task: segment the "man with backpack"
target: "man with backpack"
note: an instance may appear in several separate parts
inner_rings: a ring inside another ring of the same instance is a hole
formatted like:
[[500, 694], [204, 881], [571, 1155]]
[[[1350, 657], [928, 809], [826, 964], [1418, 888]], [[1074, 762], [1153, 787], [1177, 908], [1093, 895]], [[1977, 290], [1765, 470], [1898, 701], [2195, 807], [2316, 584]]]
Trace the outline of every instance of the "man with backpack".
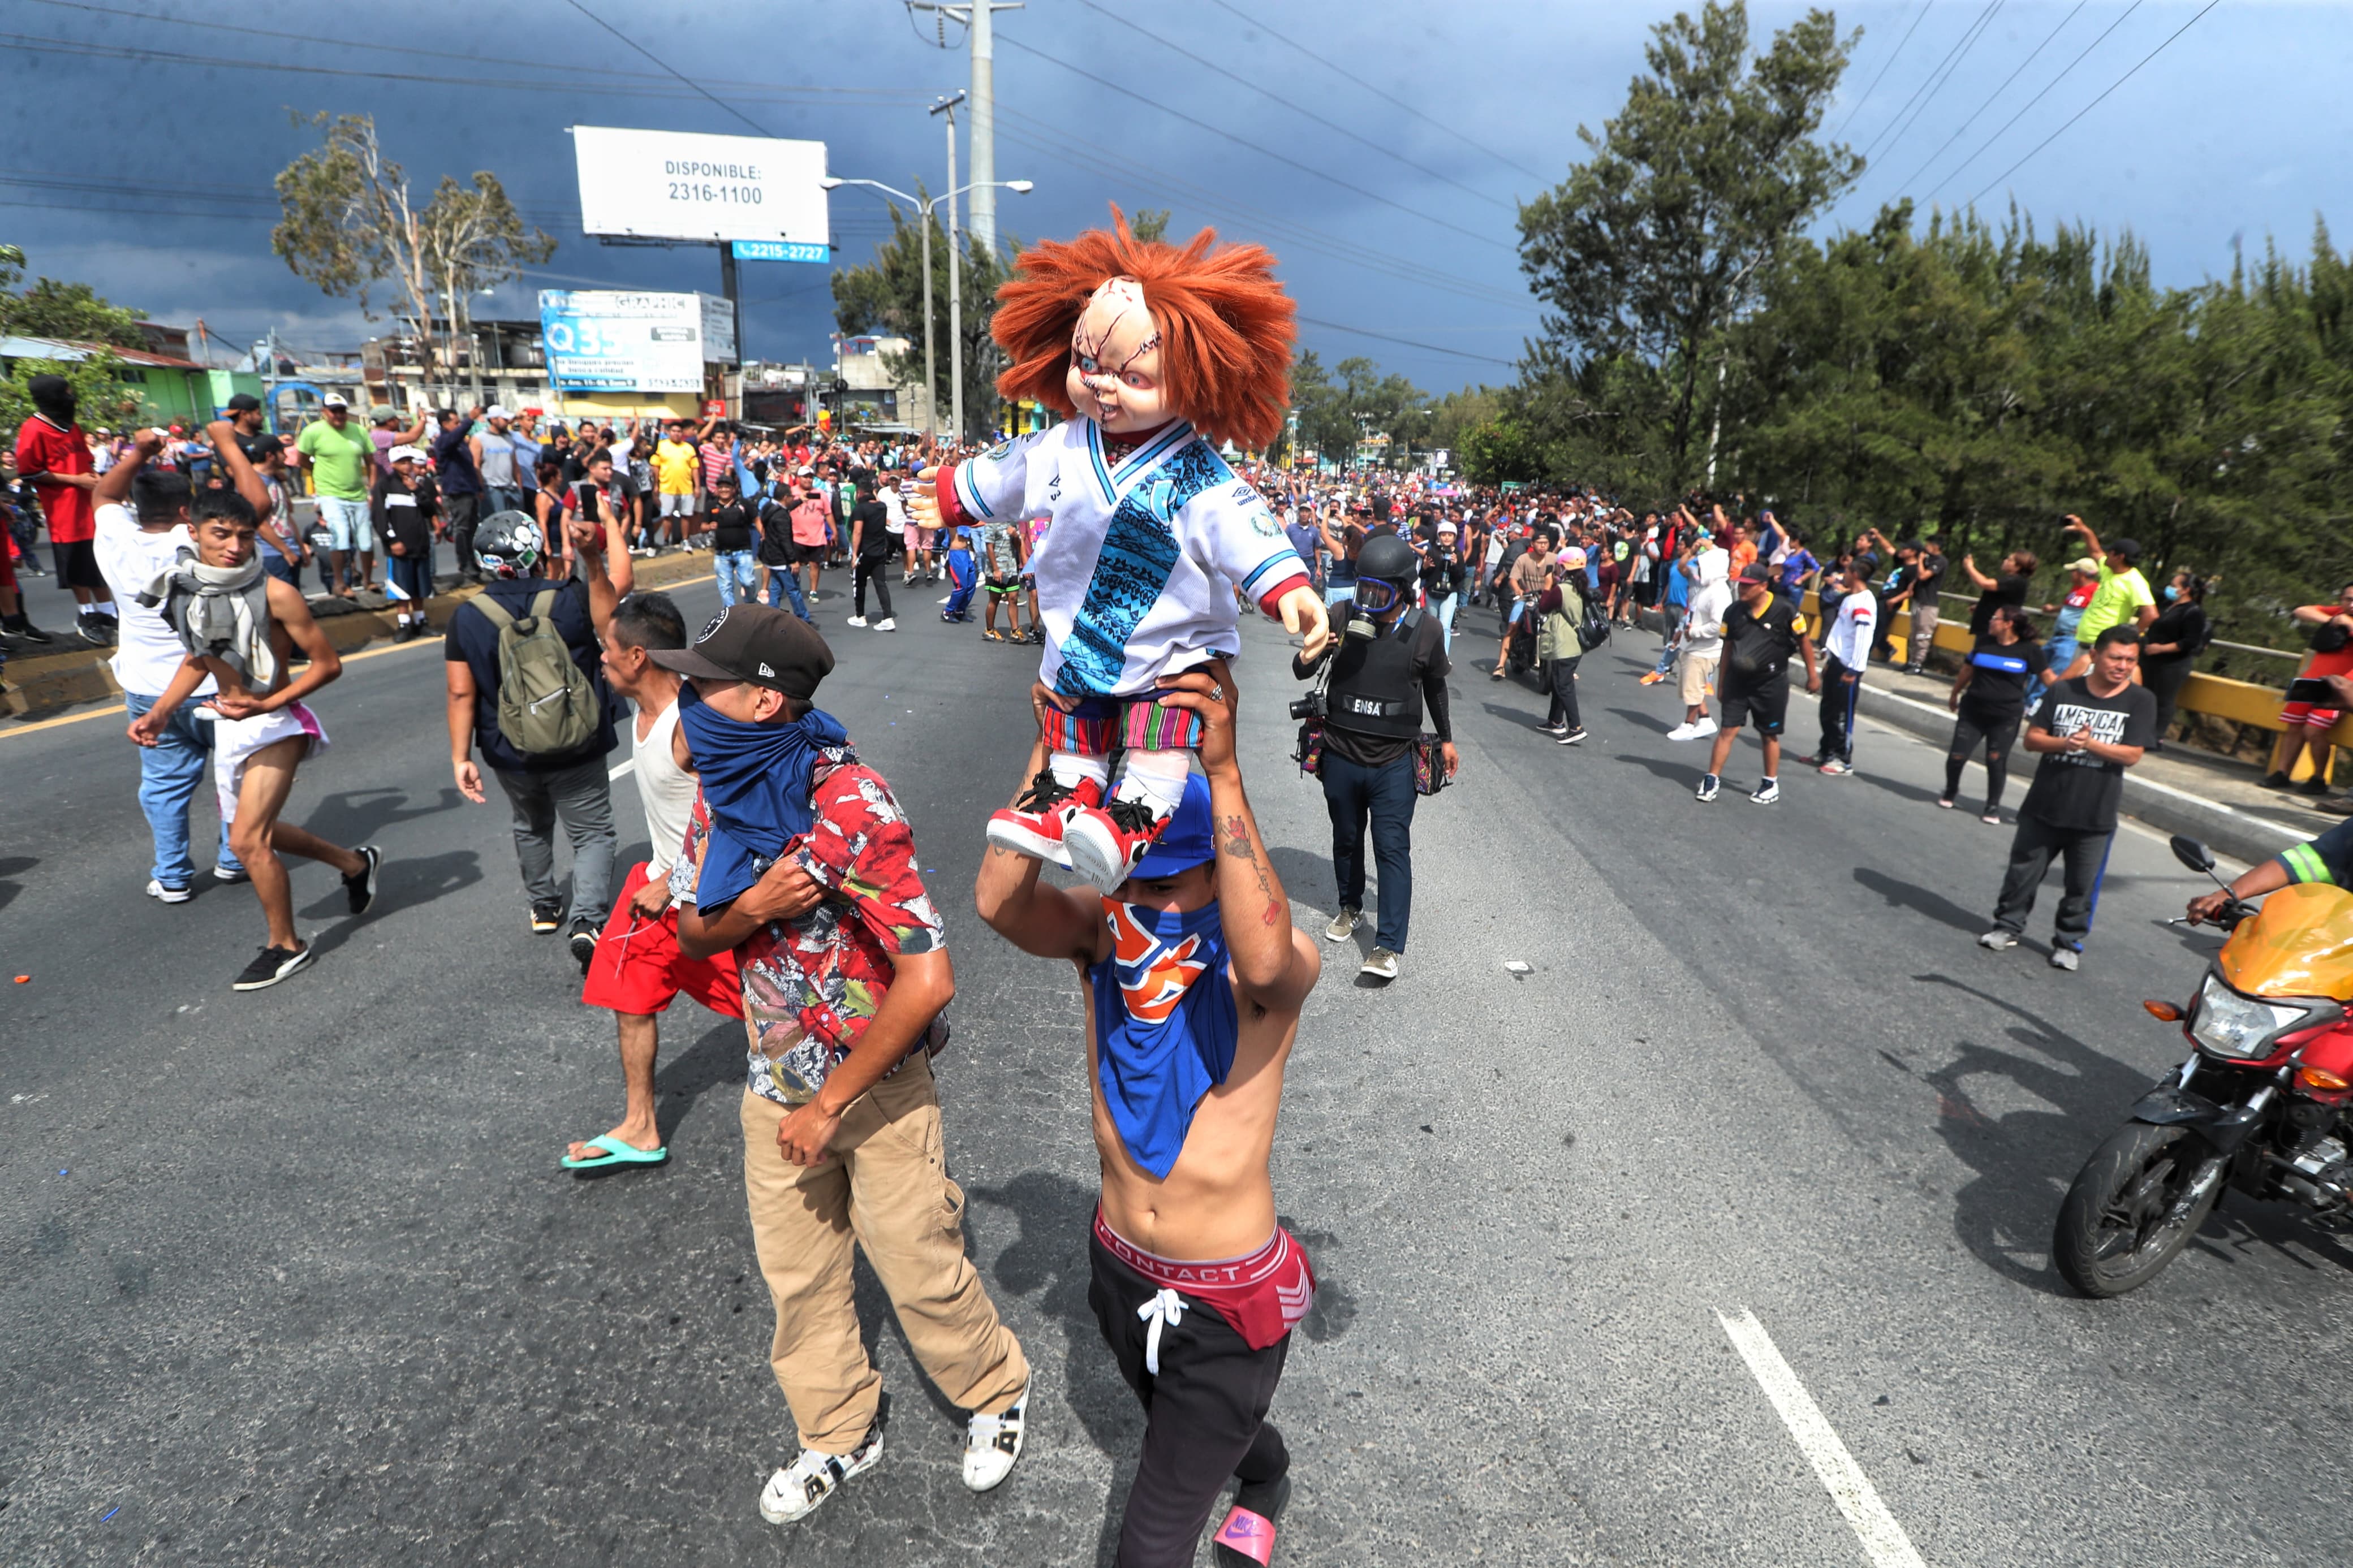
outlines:
[[[628, 542], [618, 521], [574, 528], [572, 542], [589, 563], [586, 572], [567, 581], [543, 576], [552, 556], [538, 522], [512, 510], [485, 519], [473, 537], [475, 560], [487, 581], [483, 592], [459, 607], [446, 630], [447, 716], [453, 773], [459, 791], [475, 805], [488, 800], [472, 749], [477, 747], [511, 803], [519, 866], [530, 902], [529, 929], [541, 935], [566, 928], [569, 950], [586, 971], [607, 909], [616, 842], [606, 756], [616, 749], [619, 708], [603, 676], [600, 636], [618, 600], [607, 566], [608, 550], [626, 551]], [[573, 886], [568, 913], [554, 872], [554, 831], [559, 819], [573, 849]]]

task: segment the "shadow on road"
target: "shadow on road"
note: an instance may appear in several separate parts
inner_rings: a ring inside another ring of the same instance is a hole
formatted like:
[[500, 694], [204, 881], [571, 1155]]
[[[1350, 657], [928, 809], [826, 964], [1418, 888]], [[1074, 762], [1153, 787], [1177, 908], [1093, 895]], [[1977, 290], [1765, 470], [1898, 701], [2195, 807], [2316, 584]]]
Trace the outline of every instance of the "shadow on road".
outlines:
[[373, 842], [385, 829], [462, 805], [463, 798], [452, 785], [439, 789], [431, 804], [410, 808], [408, 792], [393, 786], [380, 787], [332, 792], [322, 797], [316, 808], [303, 820], [303, 826], [333, 842], [353, 846]]
[[399, 910], [433, 902], [480, 882], [483, 876], [476, 851], [455, 850], [424, 858], [385, 858], [379, 870], [377, 898], [366, 914], [354, 921], [346, 912], [345, 896], [340, 885], [297, 912], [305, 919], [331, 921], [337, 922], [315, 938], [322, 956], [340, 946], [357, 925], [372, 923]]
[[[1020, 1224], [1020, 1237], [1000, 1252], [992, 1269], [997, 1286], [1008, 1296], [1037, 1297], [1040, 1312], [1060, 1325], [1064, 1334], [1064, 1397], [1097, 1449], [1116, 1460], [1140, 1452], [1143, 1425], [1140, 1409], [1103, 1344], [1088, 1296], [1091, 1276], [1087, 1247], [1096, 1199], [1092, 1189], [1044, 1170], [1018, 1174], [1000, 1187], [973, 1189], [972, 1197], [1008, 1208]], [[1116, 1466], [1092, 1560], [1100, 1567], [1113, 1563], [1133, 1467]]]
[[17, 879], [41, 863], [37, 858], [23, 856], [0, 858], [0, 909], [5, 909], [22, 890], [22, 884]]
[[1974, 911], [1917, 884], [1866, 866], [1856, 866], [1852, 875], [1859, 885], [1886, 899], [1891, 906], [1909, 909], [1948, 926], [1975, 935], [1991, 928], [1991, 915]]

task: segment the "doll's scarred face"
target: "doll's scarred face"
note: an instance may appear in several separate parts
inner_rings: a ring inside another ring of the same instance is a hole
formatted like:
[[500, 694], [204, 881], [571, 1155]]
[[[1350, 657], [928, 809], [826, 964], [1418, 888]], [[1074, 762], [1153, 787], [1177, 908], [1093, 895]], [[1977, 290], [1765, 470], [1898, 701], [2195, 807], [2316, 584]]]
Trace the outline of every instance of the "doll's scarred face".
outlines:
[[1113, 434], [1150, 430], [1171, 418], [1162, 375], [1162, 340], [1160, 329], [1147, 307], [1141, 285], [1132, 278], [1113, 278], [1101, 286], [1090, 299], [1074, 329], [1066, 390], [1074, 408]]

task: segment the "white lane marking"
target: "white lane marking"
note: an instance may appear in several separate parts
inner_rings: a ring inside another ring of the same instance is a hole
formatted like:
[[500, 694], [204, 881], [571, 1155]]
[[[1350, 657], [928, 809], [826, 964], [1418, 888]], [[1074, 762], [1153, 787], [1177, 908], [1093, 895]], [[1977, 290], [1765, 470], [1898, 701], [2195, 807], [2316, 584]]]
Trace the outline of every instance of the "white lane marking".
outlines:
[[1877, 1568], [1926, 1568], [1922, 1559], [1757, 1319], [1744, 1307], [1736, 1317], [1717, 1310], [1717, 1319]]
[[608, 780], [617, 781], [632, 773], [635, 765], [635, 759], [633, 755], [609, 770]]

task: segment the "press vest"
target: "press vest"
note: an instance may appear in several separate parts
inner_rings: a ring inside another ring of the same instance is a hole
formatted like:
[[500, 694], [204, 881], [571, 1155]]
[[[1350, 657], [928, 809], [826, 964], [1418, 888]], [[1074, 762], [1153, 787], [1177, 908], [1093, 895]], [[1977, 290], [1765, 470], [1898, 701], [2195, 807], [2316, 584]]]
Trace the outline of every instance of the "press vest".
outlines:
[[1327, 696], [1327, 721], [1334, 726], [1372, 735], [1411, 741], [1419, 735], [1422, 715], [1421, 693], [1413, 668], [1413, 652], [1424, 615], [1417, 608], [1405, 613], [1388, 634], [1373, 639], [1346, 637], [1336, 654]]

